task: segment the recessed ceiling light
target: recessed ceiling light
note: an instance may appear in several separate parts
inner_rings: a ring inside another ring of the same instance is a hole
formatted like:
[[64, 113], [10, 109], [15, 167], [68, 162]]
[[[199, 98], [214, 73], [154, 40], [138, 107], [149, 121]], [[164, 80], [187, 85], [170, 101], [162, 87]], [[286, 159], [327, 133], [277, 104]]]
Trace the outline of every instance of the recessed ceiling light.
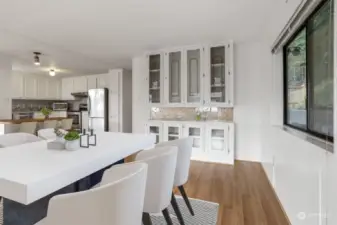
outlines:
[[34, 59], [34, 64], [38, 66], [40, 65], [40, 58], [38, 57], [42, 54], [39, 52], [34, 52], [34, 56], [35, 54]]
[[49, 72], [50, 77], [51, 76], [55, 76], [56, 74], [55, 70], [53, 69], [52, 68]]

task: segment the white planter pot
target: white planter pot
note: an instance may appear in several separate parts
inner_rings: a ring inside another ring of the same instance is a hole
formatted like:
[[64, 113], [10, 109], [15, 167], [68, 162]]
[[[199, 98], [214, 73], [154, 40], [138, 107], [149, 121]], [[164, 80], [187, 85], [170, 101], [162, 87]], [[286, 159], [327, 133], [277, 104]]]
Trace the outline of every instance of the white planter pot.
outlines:
[[66, 140], [65, 141], [64, 137], [56, 137], [56, 141], [61, 143], [65, 144]]
[[65, 144], [65, 149], [71, 151], [72, 151], [76, 150], [80, 148], [80, 139], [73, 141], [66, 141]]

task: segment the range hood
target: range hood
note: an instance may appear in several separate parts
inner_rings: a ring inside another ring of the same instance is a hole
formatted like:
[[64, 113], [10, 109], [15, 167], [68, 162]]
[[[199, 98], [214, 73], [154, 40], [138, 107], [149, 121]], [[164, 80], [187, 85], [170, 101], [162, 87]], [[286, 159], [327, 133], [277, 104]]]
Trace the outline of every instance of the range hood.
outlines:
[[75, 97], [82, 98], [88, 97], [88, 92], [75, 92], [70, 94]]

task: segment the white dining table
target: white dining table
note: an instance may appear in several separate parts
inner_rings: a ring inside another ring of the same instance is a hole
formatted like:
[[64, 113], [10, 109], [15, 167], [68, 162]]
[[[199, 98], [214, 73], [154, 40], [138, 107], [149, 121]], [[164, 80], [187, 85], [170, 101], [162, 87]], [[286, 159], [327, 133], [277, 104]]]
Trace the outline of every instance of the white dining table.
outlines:
[[59, 150], [49, 150], [47, 147], [47, 141], [41, 141], [9, 147], [4, 148], [0, 148], [0, 197], [8, 199], [20, 203], [24, 205], [28, 205], [50, 194], [106, 167], [140, 150], [154, 146], [155, 140], [155, 135], [103, 132], [97, 134], [97, 145], [89, 148], [81, 148], [75, 151]]

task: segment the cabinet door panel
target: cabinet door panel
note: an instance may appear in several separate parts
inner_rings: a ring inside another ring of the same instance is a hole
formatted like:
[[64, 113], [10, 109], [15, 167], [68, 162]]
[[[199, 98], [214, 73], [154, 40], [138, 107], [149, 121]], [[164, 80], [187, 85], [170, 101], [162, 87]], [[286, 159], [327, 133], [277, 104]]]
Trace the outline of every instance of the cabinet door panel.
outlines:
[[148, 74], [148, 78], [147, 78], [149, 90], [149, 102], [153, 104], [158, 104], [162, 103], [163, 95], [163, 86], [164, 88], [163, 81], [163, 62], [162, 58], [163, 58], [161, 54], [156, 54], [148, 56], [148, 63], [149, 67]]
[[216, 47], [211, 47], [210, 51], [211, 73], [210, 80], [211, 88], [210, 86], [211, 92], [211, 102], [215, 102], [224, 103], [226, 102], [226, 73], [227, 67], [225, 63], [227, 59], [226, 60], [225, 55], [226, 51], [225, 46], [220, 46]]
[[197, 49], [192, 49], [186, 50], [185, 56], [186, 58], [186, 75], [187, 73], [186, 82], [186, 86], [185, 91], [187, 103], [201, 103], [203, 99], [202, 95], [203, 93], [203, 89], [201, 84], [202, 80], [203, 68], [202, 64], [203, 60], [203, 52], [201, 48], [195, 48]]
[[207, 161], [206, 154], [204, 150], [205, 148], [204, 144], [205, 136], [204, 130], [205, 130], [203, 125], [200, 125], [195, 124], [191, 125], [185, 125], [187, 126], [183, 127], [184, 133], [184, 137], [190, 137], [193, 139], [192, 146], [192, 153], [191, 158], [194, 160]]
[[74, 92], [86, 92], [87, 90], [87, 78], [85, 77], [77, 77], [72, 79], [74, 79]]
[[53, 79], [49, 79], [48, 82], [47, 98], [52, 99], [59, 99], [60, 97], [60, 80], [58, 80], [51, 78]]
[[25, 86], [24, 91], [25, 89], [25, 98], [37, 98], [37, 79], [34, 77], [25, 77], [24, 82]]
[[165, 61], [165, 68], [166, 72], [165, 81], [165, 90], [166, 96], [165, 98], [168, 103], [172, 103], [174, 104], [181, 103], [183, 102], [182, 95], [182, 86], [183, 88], [182, 76], [183, 72], [182, 71], [182, 51], [176, 51], [178, 52], [173, 52], [165, 53], [166, 60]]
[[218, 45], [207, 48], [207, 52], [206, 56], [207, 58], [205, 66], [207, 67], [205, 80], [204, 85], [204, 96], [206, 103], [216, 106], [232, 107], [234, 98], [233, 93], [234, 84], [233, 73], [233, 43], [231, 42], [228, 44]]
[[24, 79], [22, 75], [20, 75], [12, 74], [11, 79], [12, 98], [23, 98], [24, 96]]
[[163, 128], [162, 124], [158, 123], [150, 123], [146, 125], [146, 132], [147, 134], [151, 134], [156, 135], [156, 144], [161, 142], [163, 141], [162, 128]]
[[95, 76], [88, 76], [87, 79], [87, 88], [88, 90], [97, 88], [97, 77]]
[[119, 94], [117, 93], [110, 93], [109, 98], [109, 115], [111, 116], [118, 117], [119, 115], [120, 105], [119, 98]]
[[62, 99], [67, 100], [71, 100], [75, 98], [70, 94], [73, 92], [74, 92], [74, 80], [71, 78], [66, 78], [62, 79]]
[[232, 140], [230, 140], [234, 137], [229, 133], [231, 132], [230, 128], [231, 126], [227, 124], [223, 124], [225, 125], [212, 126], [208, 126], [207, 133], [207, 157], [209, 161], [214, 162], [233, 164], [234, 162], [234, 154], [233, 150], [231, 146], [232, 144]]
[[110, 116], [109, 119], [109, 131], [112, 132], [120, 132], [120, 130], [119, 117]]
[[183, 136], [182, 131], [182, 125], [180, 124], [165, 124], [164, 133], [164, 141], [169, 141], [178, 139], [182, 137]]
[[110, 83], [109, 80], [110, 78], [108, 74], [106, 75], [99, 75], [97, 78], [97, 88], [109, 88], [110, 90], [109, 83]]
[[42, 77], [37, 79], [37, 98], [42, 99], [46, 99], [48, 96], [49, 83], [47, 78], [44, 78]]
[[119, 93], [120, 86], [121, 72], [117, 72], [115, 71], [103, 77], [100, 78], [105, 80], [104, 81], [106, 85], [105, 87], [110, 89], [110, 93]]

